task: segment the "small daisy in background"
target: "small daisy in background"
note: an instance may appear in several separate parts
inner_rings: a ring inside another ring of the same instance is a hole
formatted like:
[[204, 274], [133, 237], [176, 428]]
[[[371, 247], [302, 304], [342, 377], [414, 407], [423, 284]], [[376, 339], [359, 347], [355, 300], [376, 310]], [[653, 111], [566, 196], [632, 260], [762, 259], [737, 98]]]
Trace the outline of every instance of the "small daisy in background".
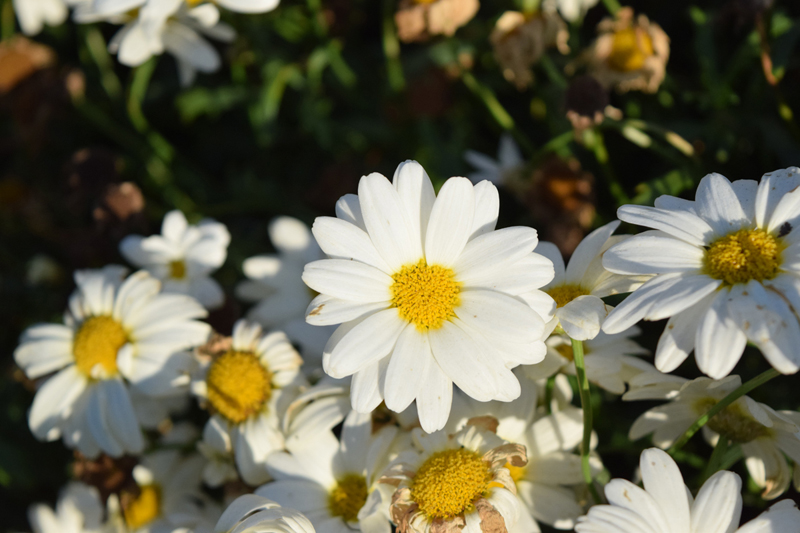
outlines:
[[581, 517], [575, 529], [577, 533], [781, 533], [793, 533], [797, 531], [800, 512], [790, 499], [779, 502], [750, 522], [737, 529], [742, 512], [741, 479], [735, 473], [724, 471], [717, 472], [706, 481], [694, 498], [689, 493], [677, 465], [671, 457], [661, 450], [653, 448], [643, 451], [639, 460], [644, 489], [624, 479], [613, 479], [605, 487], [605, 493], [610, 505], [598, 505], [591, 508], [586, 516]]
[[471, 150], [465, 152], [464, 159], [474, 167], [475, 171], [466, 176], [476, 185], [485, 179], [496, 186], [503, 186], [512, 181], [511, 176], [522, 171], [525, 161], [519, 148], [510, 134], [505, 133], [501, 136], [496, 160], [484, 154]]
[[223, 513], [214, 529], [214, 533], [316, 533], [310, 521], [302, 514], [292, 509], [282, 507], [277, 503], [254, 494], [246, 494], [233, 501]]
[[[640, 335], [641, 331], [637, 326], [620, 333], [612, 335], [601, 332], [592, 339], [583, 342], [586, 374], [589, 381], [609, 392], [619, 395], [625, 392], [627, 383], [642, 372], [656, 371], [652, 364], [636, 356], [649, 355], [648, 351], [631, 338]], [[540, 364], [523, 366], [524, 374], [534, 380], [546, 379], [559, 373], [575, 376], [574, 356], [571, 339], [567, 336], [553, 334], [546, 341], [547, 355]]]
[[548, 242], [540, 242], [535, 251], [551, 260], [555, 269], [555, 275], [552, 281], [541, 289], [555, 300], [557, 308], [550, 330], [559, 325], [568, 336], [576, 340], [588, 340], [596, 337], [611, 307], [605, 304], [601, 298], [616, 294], [632, 292], [647, 280], [649, 276], [630, 276], [615, 274], [603, 268], [602, 257], [606, 250], [611, 246], [625, 240], [627, 236], [611, 237], [619, 224], [618, 220], [595, 230], [585, 237], [575, 249], [567, 267], [557, 246]]
[[268, 457], [268, 468], [275, 480], [257, 489], [256, 494], [297, 509], [308, 517], [319, 533], [330, 533], [353, 530], [369, 533], [389, 533], [391, 529], [388, 511], [391, 492], [386, 485], [378, 484], [378, 478], [395, 454], [390, 453], [399, 428], [387, 425], [373, 434], [372, 415], [351, 412], [344, 421], [340, 440], [330, 432], [320, 435], [301, 449], [291, 453], [279, 452]]
[[35, 35], [41, 32], [45, 24], [49, 26], [57, 26], [63, 23], [66, 19], [69, 13], [68, 7], [64, 0], [13, 0], [13, 5], [21, 28], [24, 33], [30, 36]]
[[306, 310], [317, 293], [308, 288], [302, 280], [304, 265], [325, 257], [305, 223], [297, 219], [284, 216], [272, 220], [268, 229], [271, 243], [278, 253], [269, 255], [260, 255], [246, 259], [241, 267], [248, 279], [239, 283], [236, 288], [237, 298], [257, 304], [248, 312], [248, 318], [270, 329], [280, 329], [299, 345], [306, 364], [312, 367], [303, 369], [308, 374], [321, 366], [321, 354], [335, 327], [315, 327], [305, 322]]
[[[763, 489], [762, 498], [773, 499], [784, 493], [791, 483], [792, 471], [786, 456], [796, 463], [800, 460], [800, 413], [793, 411], [777, 411], [746, 396], [742, 396], [710, 419], [702, 429], [704, 437], [712, 446], [716, 446], [719, 439], [727, 439], [730, 446], [739, 445], [751, 478], [759, 488]], [[704, 377], [689, 381], [685, 379], [653, 372], [632, 380], [630, 392], [623, 396], [623, 400], [670, 400], [669, 403], [651, 409], [639, 416], [630, 429], [629, 439], [637, 440], [648, 434], [653, 434], [653, 444], [666, 449], [677, 439], [702, 415], [726, 396], [741, 385], [741, 377], [734, 375], [715, 381]]]
[[352, 376], [351, 397], [354, 410], [367, 413], [384, 401], [389, 409], [400, 413], [414, 401], [424, 430], [432, 432], [444, 426], [450, 411], [453, 383], [477, 400], [512, 400], [520, 395], [520, 384], [510, 369], [521, 364], [536, 364], [545, 356], [545, 322], [551, 319], [554, 300], [538, 289], [553, 278], [552, 262], [533, 252], [538, 241], [535, 229], [518, 226], [495, 231], [499, 208], [497, 187], [486, 181], [474, 185], [464, 177], [447, 179], [437, 197], [429, 177], [419, 164], [410, 160], [398, 166], [393, 183], [377, 172], [360, 179], [358, 196], [344, 197], [336, 218], [318, 217], [313, 232], [322, 250], [331, 258], [306, 264], [302, 280], [319, 294], [310, 305], [306, 320], [313, 325], [341, 324], [324, 349], [323, 368], [333, 378]]
[[[228, 441], [233, 451], [237, 468], [243, 480], [251, 485], [258, 485], [270, 479], [266, 468], [266, 459], [271, 453], [284, 448], [284, 436], [281, 430], [281, 420], [289, 405], [299, 394], [299, 388], [306, 383], [300, 371], [302, 359], [282, 332], [264, 333], [259, 325], [240, 320], [235, 325], [229, 347], [216, 356], [204, 361], [192, 384], [192, 391], [201, 398], [203, 404], [213, 415], [207, 424], [214, 424], [228, 432], [228, 437], [214, 437], [215, 432], [211, 430], [203, 434], [210, 437], [207, 450], [227, 451]], [[224, 472], [207, 473], [213, 479]]]
[[655, 207], [624, 205], [617, 211], [620, 220], [654, 229], [625, 240], [605, 252], [602, 263], [607, 270], [624, 275], [651, 275], [655, 276], [627, 297], [606, 319], [603, 328], [606, 333], [620, 333], [640, 320], [669, 319], [656, 348], [655, 365], [662, 373], [675, 370], [693, 349], [698, 368], [711, 378], [720, 379], [728, 375], [740, 359], [748, 340], [756, 345], [773, 367], [784, 374], [794, 374], [800, 367], [800, 323], [793, 309], [800, 309], [800, 230], [800, 169], [793, 167], [764, 175], [760, 183], [750, 180], [729, 181], [719, 174], [709, 174], [700, 181], [694, 201], [667, 196], [656, 198]]
[[71, 296], [63, 324], [43, 324], [32, 326], [24, 332], [14, 355], [16, 362], [31, 380], [56, 372], [42, 383], [36, 394], [29, 415], [29, 426], [38, 439], [51, 441], [63, 436], [64, 443], [92, 458], [102, 451], [114, 457], [142, 451], [145, 444], [129, 393], [129, 387], [151, 397], [171, 397], [188, 394], [189, 375], [194, 363], [189, 354], [180, 350], [203, 344], [210, 333], [210, 326], [196, 319], [206, 317], [206, 310], [190, 296], [160, 293], [160, 283], [145, 271], [138, 272], [124, 279], [124, 267], [110, 266], [102, 270], [75, 272], [76, 291]]
[[148, 237], [137, 235], [129, 235], [120, 242], [120, 252], [127, 261], [140, 268], [145, 268], [155, 277], [162, 281], [164, 292], [190, 295], [208, 309], [218, 308], [224, 303], [225, 295], [220, 285], [211, 276], [225, 261], [230, 240], [230, 235], [225, 225], [209, 219], [203, 219], [196, 225], [189, 225], [182, 212], [175, 210], [166, 214], [163, 220], [161, 234]]
[[527, 462], [524, 445], [509, 444], [492, 432], [498, 421], [490, 417], [472, 420], [457, 433], [449, 435], [443, 431], [427, 434], [416, 428], [412, 433], [417, 450], [402, 451], [393, 465], [386, 470], [381, 482], [396, 487], [390, 509], [391, 517], [399, 533], [425, 533], [431, 531], [446, 531], [463, 530], [487, 533], [511, 529], [517, 522], [521, 511], [515, 485], [507, 466], [524, 467]]
[[44, 504], [34, 504], [28, 510], [28, 518], [34, 533], [99, 533], [107, 529], [108, 525], [104, 521], [105, 510], [97, 488], [78, 482], [69, 482], [60, 492], [55, 510]]

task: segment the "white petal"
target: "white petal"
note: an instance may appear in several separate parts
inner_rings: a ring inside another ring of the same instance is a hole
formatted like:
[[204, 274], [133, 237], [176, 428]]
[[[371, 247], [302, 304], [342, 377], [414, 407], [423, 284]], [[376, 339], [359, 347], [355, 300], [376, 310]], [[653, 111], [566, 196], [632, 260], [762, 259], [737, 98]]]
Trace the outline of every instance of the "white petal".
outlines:
[[420, 333], [413, 324], [408, 324], [400, 335], [390, 360], [387, 372], [384, 393], [386, 405], [392, 411], [401, 412], [406, 409], [417, 396], [430, 366], [434, 362], [427, 334]]
[[367, 228], [364, 221], [358, 196], [354, 194], [348, 194], [341, 197], [337, 202], [335, 206], [335, 212], [337, 217], [353, 224], [367, 232]]
[[363, 303], [376, 302], [388, 302], [392, 297], [389, 289], [394, 281], [388, 275], [374, 267], [360, 262], [337, 259], [329, 259], [312, 262], [306, 265], [302, 277], [303, 281], [314, 290], [320, 293], [344, 300]]
[[583, 295], [568, 303], [563, 307], [556, 310], [556, 316], [559, 320], [560, 325], [571, 338], [582, 341], [594, 339], [599, 334], [602, 323], [608, 313], [606, 306], [600, 298], [590, 295]]
[[613, 246], [603, 255], [603, 266], [608, 270], [615, 273], [628, 275], [645, 274], [658, 274], [701, 270], [703, 266], [704, 252], [702, 248], [668, 236], [644, 235], [638, 235]]
[[712, 228], [703, 220], [693, 213], [632, 205], [624, 205], [617, 210], [619, 219], [626, 222], [656, 229], [663, 231], [690, 244], [701, 246], [709, 242], [713, 234]]
[[691, 507], [692, 519], [691, 523], [692, 531], [707, 533], [733, 533], [739, 524], [742, 507], [742, 500], [740, 495], [741, 485], [741, 480], [736, 474], [726, 471], [716, 473], [704, 483]]
[[481, 280], [490, 279], [500, 266], [505, 263], [512, 264], [531, 254], [538, 243], [536, 229], [522, 227], [512, 227], [491, 232], [480, 236], [470, 241], [464, 248], [453, 267], [456, 274], [457, 280], [467, 285], [472, 285]]
[[676, 369], [688, 356], [695, 346], [695, 340], [697, 329], [710, 304], [716, 298], [716, 294], [712, 293], [703, 300], [683, 311], [672, 316], [669, 320], [658, 342], [655, 357], [655, 365], [661, 372], [668, 373]]
[[548, 259], [554, 264], [554, 277], [552, 283], [554, 285], [559, 285], [565, 283], [566, 279], [566, 269], [564, 260], [558, 248], [555, 244], [541, 240], [534, 251]]
[[73, 365], [64, 369], [46, 381], [36, 393], [29, 415], [29, 425], [34, 435], [40, 440], [53, 440], [60, 435], [60, 425], [64, 418], [71, 416], [80, 416], [84, 414], [74, 412], [72, 408], [74, 403], [86, 387], [88, 378]]
[[400, 333], [407, 323], [399, 317], [397, 309], [392, 308], [380, 311], [368, 317], [345, 335], [335, 346], [325, 367], [325, 372], [335, 378], [342, 378], [355, 373], [390, 353], [393, 349]]
[[371, 240], [389, 267], [395, 272], [408, 263], [415, 263], [421, 258], [415, 246], [416, 240], [411, 232], [412, 228], [399, 194], [385, 177], [376, 173], [361, 178], [359, 183], [358, 196], [366, 227]]
[[719, 291], [698, 325], [695, 342], [695, 354], [698, 366], [702, 372], [714, 379], [721, 379], [729, 374], [741, 357], [747, 342], [747, 337], [728, 314], [728, 291]]
[[312, 228], [313, 233], [322, 251], [332, 258], [336, 259], [353, 260], [373, 266], [390, 275], [392, 274], [392, 270], [386, 263], [380, 255], [366, 232], [355, 225], [338, 218], [328, 217], [317, 217]]
[[739, 229], [750, 222], [747, 217], [729, 181], [723, 175], [712, 173], [701, 179], [697, 189], [695, 207], [697, 212], [714, 230], [716, 236], [723, 236]]
[[472, 239], [484, 234], [495, 230], [499, 214], [499, 207], [500, 203], [498, 191], [494, 184], [489, 181], [481, 181], [475, 185], [474, 189], [475, 197], [475, 214], [473, 220], [473, 230], [470, 237]]
[[431, 213], [424, 244], [426, 260], [431, 265], [435, 264], [450, 267], [454, 265], [471, 235], [475, 209], [475, 199], [474, 188], [471, 182], [465, 178], [449, 178], [441, 188]]
[[386, 302], [368, 303], [363, 303], [343, 300], [320, 294], [308, 306], [306, 313], [306, 319], [309, 324], [320, 326], [340, 324], [386, 308], [388, 304]]
[[275, 9], [279, 4], [280, 0], [217, 0], [217, 3], [221, 6], [232, 11], [249, 14], [260, 13], [264, 13]]
[[566, 271], [566, 282], [572, 284], [580, 284], [585, 273], [590, 264], [597, 256], [601, 251], [611, 234], [616, 230], [620, 223], [619, 221], [614, 221], [595, 230], [585, 237], [576, 248], [573, 253]]
[[756, 223], [757, 227], [764, 228], [773, 226], [770, 219], [777, 206], [783, 197], [800, 186], [800, 170], [796, 166], [787, 168], [764, 174], [759, 185], [756, 200]]
[[434, 359], [428, 368], [427, 374], [423, 376], [420, 385], [420, 391], [416, 400], [416, 406], [422, 428], [429, 433], [442, 429], [447, 422], [451, 407], [452, 399], [452, 382]]
[[531, 308], [513, 297], [497, 292], [485, 290], [467, 290], [460, 293], [461, 304], [456, 310], [457, 315], [466, 325], [479, 329], [482, 333], [490, 338], [509, 339], [513, 342], [524, 343], [530, 343], [540, 340], [544, 332], [544, 323], [540, 316]]
[[389, 357], [387, 356], [360, 369], [353, 376], [351, 383], [351, 391], [350, 398], [353, 409], [361, 413], [370, 413], [377, 408], [383, 399], [382, 390], [382, 385], [385, 381], [386, 370], [388, 365]]
[[407, 214], [414, 243], [415, 254], [422, 257], [423, 247], [423, 240], [426, 234], [431, 212], [436, 199], [434, 189], [429, 177], [421, 165], [415, 161], [408, 160], [402, 163], [396, 169], [393, 179], [393, 183], [399, 195]]
[[690, 510], [685, 487], [682, 476], [675, 462], [664, 451], [654, 448], [643, 451], [640, 458], [641, 474], [645, 490], [650, 494], [662, 509], [671, 531], [690, 531]]

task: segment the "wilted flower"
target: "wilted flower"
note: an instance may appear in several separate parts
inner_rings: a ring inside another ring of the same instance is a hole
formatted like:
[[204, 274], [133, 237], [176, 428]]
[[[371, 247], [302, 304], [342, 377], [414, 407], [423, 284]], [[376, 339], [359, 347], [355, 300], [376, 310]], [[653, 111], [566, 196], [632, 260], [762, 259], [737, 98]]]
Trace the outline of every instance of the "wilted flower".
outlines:
[[479, 0], [402, 0], [395, 15], [395, 20], [398, 30], [398, 37], [404, 42], [423, 41], [434, 35], [452, 36], [458, 28], [464, 25], [472, 19], [479, 9]]

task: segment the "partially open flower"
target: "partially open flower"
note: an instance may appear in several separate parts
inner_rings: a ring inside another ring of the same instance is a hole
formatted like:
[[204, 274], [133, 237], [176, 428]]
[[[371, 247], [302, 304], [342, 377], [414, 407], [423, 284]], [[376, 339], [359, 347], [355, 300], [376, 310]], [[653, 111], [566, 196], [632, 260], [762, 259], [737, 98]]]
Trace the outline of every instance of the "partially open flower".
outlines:
[[507, 81], [514, 83], [520, 91], [530, 85], [535, 80], [530, 68], [538, 62], [547, 47], [556, 46], [563, 55], [569, 52], [568, 41], [569, 33], [565, 22], [554, 12], [540, 12], [532, 14], [525, 14], [515, 11], [506, 11], [498, 20], [490, 37], [496, 58], [501, 67], [503, 75]]
[[651, 22], [644, 14], [635, 18], [632, 8], [625, 7], [618, 12], [615, 19], [605, 18], [598, 26], [599, 36], [588, 52], [591, 73], [606, 87], [614, 87], [621, 92], [636, 90], [652, 93], [656, 92], [665, 76], [665, 71], [670, 52], [669, 37], [657, 24]]
[[522, 467], [527, 464], [525, 447], [518, 444], [508, 444], [495, 434], [498, 422], [493, 417], [482, 417], [469, 420], [465, 427], [454, 435], [447, 435], [443, 430], [427, 435], [417, 428], [413, 433], [414, 439], [421, 449], [421, 453], [410, 451], [401, 455], [393, 466], [388, 469], [380, 482], [398, 487], [392, 498], [390, 513], [399, 533], [443, 533], [463, 530], [487, 533], [506, 533], [516, 522], [520, 512], [515, 483], [507, 466]]
[[395, 16], [399, 39], [404, 42], [424, 41], [434, 35], [452, 36], [458, 28], [464, 25], [474, 17], [479, 8], [479, 0], [402, 0]]

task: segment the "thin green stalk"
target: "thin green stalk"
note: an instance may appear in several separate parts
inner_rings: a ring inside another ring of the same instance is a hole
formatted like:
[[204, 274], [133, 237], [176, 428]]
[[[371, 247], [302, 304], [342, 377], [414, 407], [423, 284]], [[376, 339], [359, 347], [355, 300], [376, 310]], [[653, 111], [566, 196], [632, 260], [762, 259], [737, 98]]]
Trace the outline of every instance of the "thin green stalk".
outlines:
[[133, 71], [133, 78], [129, 90], [127, 105], [127, 109], [130, 120], [136, 129], [140, 132], [146, 132], [149, 128], [149, 124], [142, 110], [142, 103], [146, 95], [153, 74], [157, 64], [157, 58], [154, 57], [143, 64], [137, 67]]
[[591, 142], [586, 144], [593, 152], [604, 173], [610, 192], [620, 206], [629, 203], [630, 200], [619, 181], [614, 170], [609, 162], [609, 156], [602, 133], [597, 127], [585, 133], [591, 132]]
[[717, 442], [704, 470], [702, 480], [704, 482], [720, 469], [720, 466], [730, 446], [730, 442], [728, 438], [722, 435], [720, 435]]
[[552, 403], [555, 386], [555, 380], [556, 376], [554, 375], [548, 378], [546, 382], [545, 395], [545, 406], [548, 414], [552, 414]]
[[604, 5], [611, 15], [615, 15], [622, 7], [618, 1], [619, 0], [603, 0]]
[[602, 501], [593, 483], [593, 478], [590, 465], [590, 456], [591, 440], [593, 421], [589, 382], [585, 371], [584, 350], [582, 341], [571, 339], [574, 360], [583, 414], [583, 437], [580, 451], [583, 476], [589, 490], [596, 504]]
[[695, 433], [699, 430], [713, 417], [741, 397], [763, 384], [780, 375], [782, 375], [776, 370], [771, 368], [743, 384], [726, 396], [712, 407], [704, 414], [698, 418], [668, 450], [669, 454], [674, 456], [675, 452], [685, 445]]
[[551, 82], [557, 87], [561, 89], [566, 89], [568, 82], [557, 66], [547, 54], [543, 54], [539, 61], [540, 64], [543, 68]]
[[14, 36], [16, 30], [15, 19], [15, 14], [12, 0], [5, 0], [2, 5], [2, 13], [0, 16], [0, 38], [3, 40], [7, 40]]
[[400, 46], [395, 29], [394, 16], [393, 18], [395, 3], [391, 0], [385, 0], [383, 8], [383, 47], [386, 60], [387, 73], [389, 84], [392, 90], [396, 92], [402, 91], [405, 86], [405, 82], [402, 65], [400, 58]]

